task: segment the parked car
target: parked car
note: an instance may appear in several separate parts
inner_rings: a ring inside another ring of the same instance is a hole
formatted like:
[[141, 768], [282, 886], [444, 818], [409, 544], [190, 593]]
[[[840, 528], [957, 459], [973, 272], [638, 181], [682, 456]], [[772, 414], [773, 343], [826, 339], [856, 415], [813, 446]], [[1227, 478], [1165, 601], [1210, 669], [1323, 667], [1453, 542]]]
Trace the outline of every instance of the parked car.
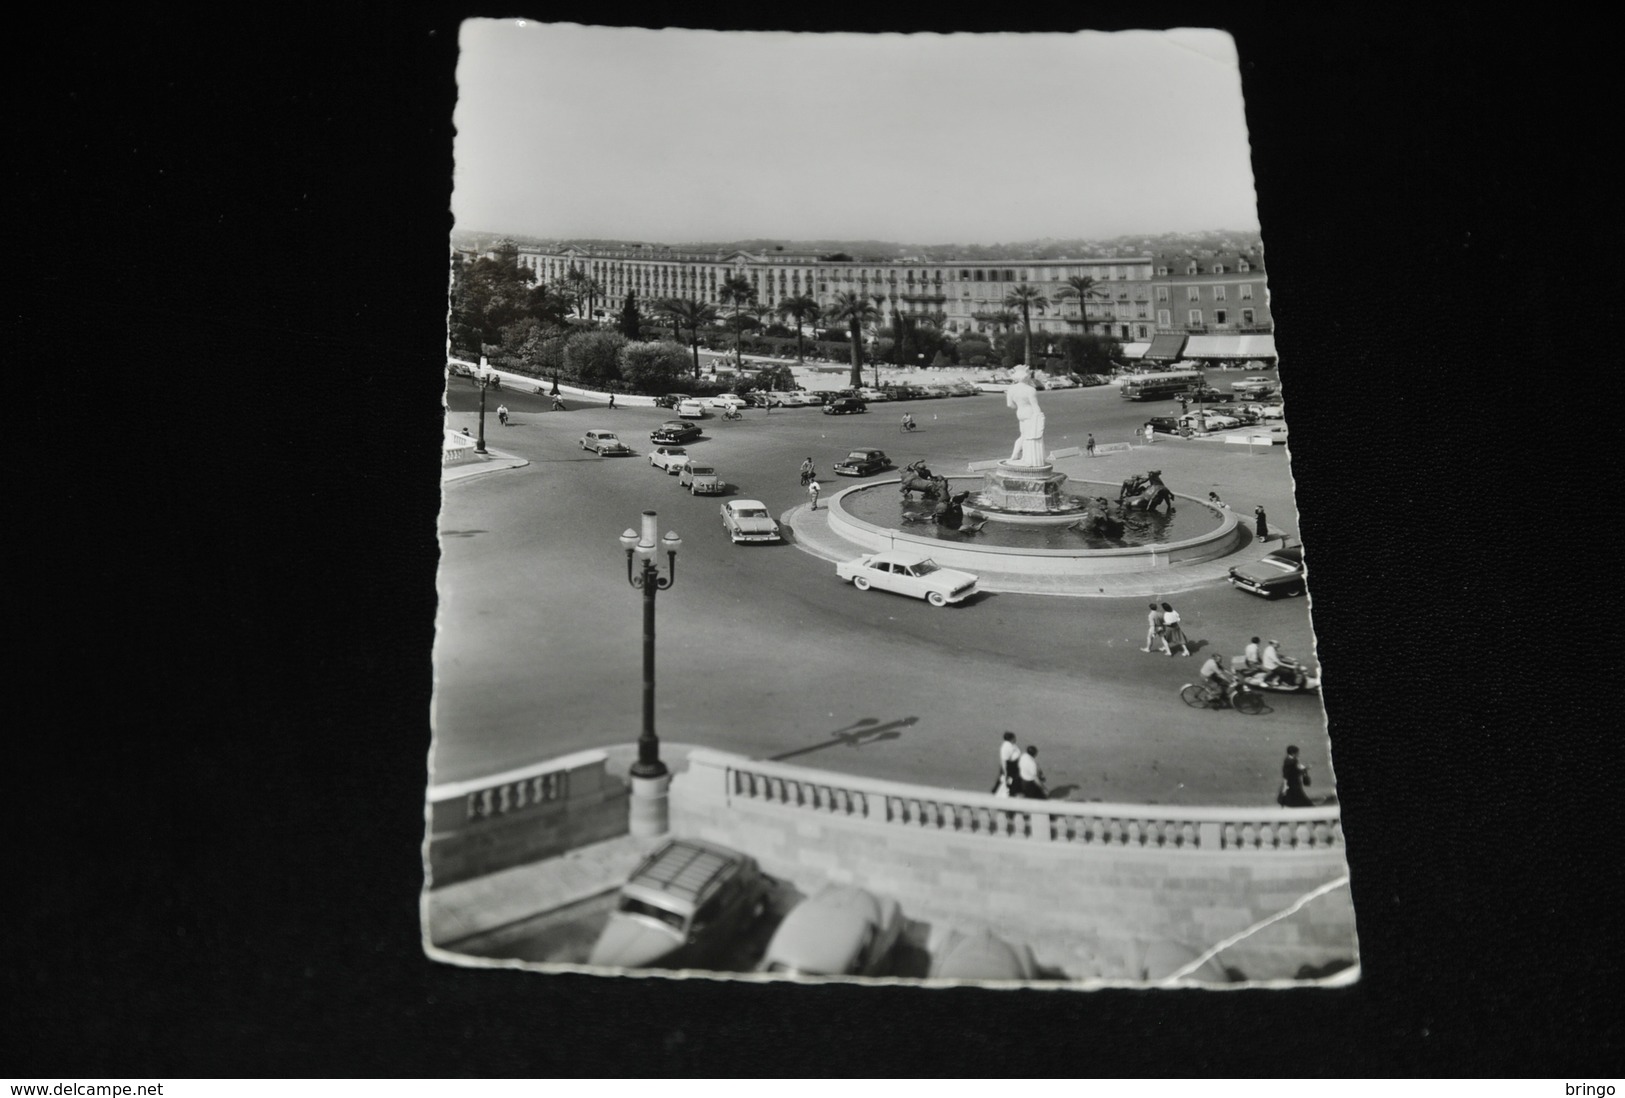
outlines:
[[688, 399], [677, 403], [676, 408], [677, 415], [681, 418], [688, 419], [699, 419], [705, 416], [704, 408], [699, 400]]
[[666, 408], [675, 408], [682, 402], [692, 399], [688, 394], [680, 393], [669, 393], [655, 398], [654, 402], [656, 406]]
[[886, 469], [892, 464], [885, 453], [878, 449], [856, 449], [849, 452], [846, 458], [834, 466], [835, 474], [856, 477], [868, 476]]
[[649, 434], [651, 441], [658, 443], [686, 443], [699, 437], [703, 430], [695, 424], [678, 420], [663, 422]]
[[1056, 375], [1054, 376], [1046, 376], [1043, 383], [1045, 389], [1068, 389], [1078, 387], [1078, 383], [1069, 376], [1065, 375]]
[[783, 539], [780, 529], [763, 502], [750, 499], [734, 499], [721, 504], [722, 523], [733, 543], [778, 541]]
[[1185, 400], [1192, 404], [1229, 403], [1235, 399], [1234, 393], [1207, 387], [1198, 387], [1179, 394], [1179, 399]]
[[1251, 411], [1261, 420], [1284, 418], [1284, 407], [1278, 403], [1249, 403], [1239, 407]]
[[728, 409], [735, 409], [747, 407], [747, 402], [736, 393], [726, 392], [709, 398], [705, 403], [711, 408]]
[[1187, 425], [1193, 430], [1213, 431], [1233, 428], [1241, 426], [1240, 420], [1236, 417], [1210, 411], [1193, 411], [1179, 417], [1180, 422]]
[[797, 390], [776, 394], [782, 406], [789, 407], [799, 407], [814, 406], [822, 404], [821, 399], [814, 394], [804, 391]]
[[837, 399], [826, 405], [823, 409], [823, 413], [830, 415], [852, 414], [866, 412], [866, 406], [863, 400], [842, 397]]
[[1081, 386], [1088, 387], [1107, 385], [1112, 382], [1112, 378], [1107, 375], [1090, 373], [1077, 375]]
[[959, 381], [950, 386], [951, 395], [955, 397], [976, 396], [983, 391], [975, 384], [968, 381]]
[[1277, 390], [1277, 383], [1275, 379], [1269, 376], [1249, 375], [1231, 385], [1232, 392], [1240, 399], [1258, 399], [1273, 395]]
[[589, 965], [625, 967], [696, 967], [723, 954], [762, 912], [766, 903], [767, 883], [754, 859], [724, 847], [685, 838], [666, 842], [638, 864], [620, 890], [615, 907], [589, 955]]
[[940, 566], [927, 556], [907, 551], [890, 551], [863, 555], [855, 560], [837, 564], [837, 576], [843, 580], [850, 580], [861, 592], [873, 588], [925, 599], [932, 605], [938, 607], [960, 602], [975, 593], [977, 578], [974, 574]]
[[448, 359], [448, 371], [452, 377], [475, 377], [478, 367], [468, 363], [453, 359]]
[[881, 402], [893, 399], [892, 394], [886, 390], [868, 387], [857, 389], [857, 398], [865, 402]]
[[1155, 432], [1169, 434], [1181, 434], [1179, 417], [1165, 416], [1149, 417], [1148, 421]]
[[650, 463], [652, 467], [661, 469], [668, 474], [676, 474], [689, 459], [688, 453], [684, 447], [671, 445], [662, 445], [656, 447], [649, 455]]
[[712, 495], [724, 493], [726, 486], [713, 466], [689, 460], [679, 467], [679, 486], [688, 488], [692, 495], [705, 494]]
[[943, 384], [927, 385], [926, 390], [929, 396], [934, 399], [947, 398], [957, 395], [969, 395], [967, 394], [957, 394], [951, 386]]
[[595, 451], [600, 456], [617, 456], [630, 455], [633, 451], [621, 441], [613, 431], [603, 430], [588, 430], [580, 440], [581, 449]]
[[865, 890], [850, 886], [829, 886], [791, 910], [771, 938], [758, 972], [810, 976], [874, 975], [880, 972], [902, 932], [902, 914], [895, 900], [877, 897]]
[[1266, 597], [1283, 596], [1302, 596], [1305, 592], [1305, 570], [1302, 546], [1280, 549], [1268, 554], [1258, 561], [1229, 568], [1228, 581], [1238, 589]]
[[1024, 944], [1012, 944], [994, 935], [984, 927], [969, 931], [951, 931], [941, 946], [933, 954], [928, 974], [930, 978], [972, 980], [1032, 980], [1037, 976], [1038, 966], [1032, 950]]

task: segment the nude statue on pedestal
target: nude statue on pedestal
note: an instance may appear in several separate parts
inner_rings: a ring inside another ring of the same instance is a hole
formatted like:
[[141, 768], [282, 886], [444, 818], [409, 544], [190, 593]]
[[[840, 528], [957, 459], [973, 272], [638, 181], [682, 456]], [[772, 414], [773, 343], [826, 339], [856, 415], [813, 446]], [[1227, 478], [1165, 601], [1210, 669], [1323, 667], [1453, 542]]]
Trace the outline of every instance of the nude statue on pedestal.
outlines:
[[1020, 432], [1008, 464], [1024, 467], [1046, 467], [1043, 441], [1045, 418], [1039, 406], [1035, 387], [1031, 384], [1029, 367], [1022, 365], [1012, 369], [1014, 381], [1006, 396], [1007, 407], [1016, 409]]

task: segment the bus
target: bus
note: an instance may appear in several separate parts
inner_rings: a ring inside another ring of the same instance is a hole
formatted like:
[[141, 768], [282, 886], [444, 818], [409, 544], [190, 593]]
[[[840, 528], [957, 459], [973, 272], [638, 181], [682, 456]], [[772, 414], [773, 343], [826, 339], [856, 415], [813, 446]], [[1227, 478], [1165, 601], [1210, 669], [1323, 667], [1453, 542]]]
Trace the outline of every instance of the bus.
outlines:
[[1198, 370], [1180, 370], [1127, 377], [1121, 382], [1120, 395], [1124, 400], [1149, 400], [1171, 398], [1181, 393], [1201, 387], [1205, 376]]

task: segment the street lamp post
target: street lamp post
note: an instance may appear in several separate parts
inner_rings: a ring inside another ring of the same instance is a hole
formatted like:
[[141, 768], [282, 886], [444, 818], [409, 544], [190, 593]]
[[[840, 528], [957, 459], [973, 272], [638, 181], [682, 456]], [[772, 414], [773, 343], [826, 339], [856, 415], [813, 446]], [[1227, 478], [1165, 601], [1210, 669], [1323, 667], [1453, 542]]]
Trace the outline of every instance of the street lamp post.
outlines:
[[489, 375], [480, 377], [480, 386], [479, 433], [476, 448], [477, 454], [487, 455], [485, 437], [486, 395], [489, 387]]
[[[643, 708], [637, 760], [630, 769], [632, 792], [630, 823], [632, 834], [640, 836], [660, 835], [666, 831], [668, 818], [666, 792], [669, 781], [669, 770], [659, 758], [659, 743], [655, 728], [655, 616], [656, 592], [671, 588], [675, 579], [675, 558], [682, 542], [676, 533], [670, 531], [657, 540], [657, 514], [653, 511], [643, 511], [641, 531], [628, 529], [619, 537], [626, 554], [628, 583], [643, 593]], [[661, 575], [654, 558], [661, 548], [667, 554], [668, 563], [667, 575]]]

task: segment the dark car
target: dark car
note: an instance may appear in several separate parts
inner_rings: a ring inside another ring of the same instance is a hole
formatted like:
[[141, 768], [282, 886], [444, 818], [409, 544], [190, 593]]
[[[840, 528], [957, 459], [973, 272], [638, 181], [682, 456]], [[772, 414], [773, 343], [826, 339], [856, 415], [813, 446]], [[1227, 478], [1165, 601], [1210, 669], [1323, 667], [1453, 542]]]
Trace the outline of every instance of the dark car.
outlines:
[[679, 393], [669, 393], [655, 398], [654, 403], [657, 407], [670, 408], [675, 408], [678, 403], [692, 398], [687, 394]]
[[1258, 561], [1229, 569], [1229, 582], [1239, 589], [1263, 596], [1302, 596], [1305, 592], [1305, 572], [1302, 546], [1280, 549], [1270, 553]]
[[664, 422], [650, 434], [651, 441], [656, 443], [681, 444], [699, 438], [703, 431], [697, 424], [678, 420]]
[[891, 462], [883, 451], [878, 449], [856, 449], [849, 452], [847, 458], [833, 467], [837, 475], [858, 477], [871, 475], [882, 471], [890, 466]]
[[624, 967], [692, 967], [716, 958], [758, 917], [764, 908], [767, 885], [754, 859], [727, 848], [692, 840], [669, 840], [637, 866], [621, 890], [615, 908], [591, 952], [588, 964]]
[[1166, 416], [1158, 417], [1151, 417], [1148, 421], [1155, 432], [1169, 434], [1182, 434], [1178, 417]]
[[842, 397], [835, 400], [823, 408], [823, 414], [834, 415], [860, 413], [866, 412], [866, 404], [861, 400], [848, 397]]
[[1199, 404], [1228, 403], [1234, 401], [1234, 394], [1211, 388], [1197, 388], [1179, 394], [1179, 399], [1186, 401], [1191, 404]]

